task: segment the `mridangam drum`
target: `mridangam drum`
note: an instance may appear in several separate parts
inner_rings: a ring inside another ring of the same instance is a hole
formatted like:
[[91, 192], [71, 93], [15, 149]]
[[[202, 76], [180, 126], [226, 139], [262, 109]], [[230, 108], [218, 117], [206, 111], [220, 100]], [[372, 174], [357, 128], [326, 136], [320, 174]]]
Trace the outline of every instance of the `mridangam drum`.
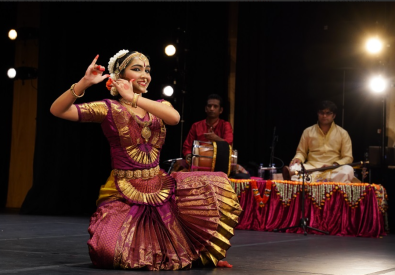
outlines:
[[233, 151], [231, 146], [225, 141], [200, 141], [196, 140], [193, 142], [191, 168], [191, 171], [221, 171], [229, 175], [233, 167], [236, 167], [237, 163], [237, 150]]

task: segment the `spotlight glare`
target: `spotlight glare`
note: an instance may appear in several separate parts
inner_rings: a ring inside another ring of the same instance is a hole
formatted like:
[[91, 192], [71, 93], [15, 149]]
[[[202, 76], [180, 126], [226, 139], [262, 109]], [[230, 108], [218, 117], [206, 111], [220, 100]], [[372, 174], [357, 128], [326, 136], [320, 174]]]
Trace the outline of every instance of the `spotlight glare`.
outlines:
[[9, 39], [14, 40], [17, 38], [17, 33], [15, 29], [11, 29], [8, 33], [8, 35]]
[[7, 72], [8, 77], [11, 79], [15, 78], [16, 74], [16, 70], [14, 68], [10, 68]]
[[166, 86], [165, 88], [164, 86], [163, 93], [164, 95], [169, 97], [173, 95], [174, 91], [174, 89], [170, 86]]
[[171, 45], [171, 44], [165, 47], [165, 52], [167, 56], [173, 56], [175, 54], [176, 50], [177, 49], [173, 46], [175, 45]]
[[372, 38], [368, 40], [366, 44], [366, 48], [369, 53], [375, 54], [381, 51], [383, 47], [383, 43], [377, 38]]
[[381, 76], [375, 76], [370, 79], [369, 84], [370, 89], [375, 93], [383, 93], [387, 87], [387, 81]]

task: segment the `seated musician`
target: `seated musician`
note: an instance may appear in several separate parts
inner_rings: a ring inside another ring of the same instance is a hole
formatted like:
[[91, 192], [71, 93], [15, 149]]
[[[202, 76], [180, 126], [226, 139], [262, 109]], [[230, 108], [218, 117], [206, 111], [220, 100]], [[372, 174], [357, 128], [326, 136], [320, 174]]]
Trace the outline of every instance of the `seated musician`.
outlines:
[[[349, 165], [353, 160], [351, 139], [347, 131], [335, 124], [334, 120], [336, 116], [337, 107], [332, 101], [322, 101], [317, 108], [318, 122], [314, 125], [305, 129], [302, 135], [294, 157], [290, 163], [289, 168], [291, 172], [295, 170], [301, 171], [301, 163], [303, 163], [305, 170], [327, 167], [331, 169], [314, 172], [310, 174], [310, 182], [317, 182], [321, 181], [332, 182], [341, 182], [345, 183], [356, 182], [360, 182], [354, 175], [354, 169]], [[301, 176], [293, 175], [290, 180], [302, 180]], [[341, 166], [334, 169], [333, 166]]]
[[[206, 119], [196, 122], [192, 126], [183, 145], [183, 154], [189, 166], [191, 164], [193, 143], [195, 140], [202, 141], [225, 141], [231, 146], [233, 142], [233, 130], [231, 125], [229, 122], [219, 118], [220, 115], [223, 111], [223, 101], [220, 95], [214, 94], [210, 94], [207, 99], [207, 103], [205, 107]], [[249, 178], [249, 174], [245, 169], [238, 165], [237, 173], [238, 172], [245, 174], [247, 173], [247, 177]]]

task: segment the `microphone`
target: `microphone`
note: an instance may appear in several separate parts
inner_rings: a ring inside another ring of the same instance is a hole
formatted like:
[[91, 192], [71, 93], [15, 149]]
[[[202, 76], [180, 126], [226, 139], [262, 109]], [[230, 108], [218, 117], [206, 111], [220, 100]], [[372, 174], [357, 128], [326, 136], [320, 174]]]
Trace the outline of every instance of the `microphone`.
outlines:
[[182, 160], [184, 158], [173, 158], [175, 159], [170, 159], [163, 162], [165, 163], [169, 163], [174, 162], [178, 160]]

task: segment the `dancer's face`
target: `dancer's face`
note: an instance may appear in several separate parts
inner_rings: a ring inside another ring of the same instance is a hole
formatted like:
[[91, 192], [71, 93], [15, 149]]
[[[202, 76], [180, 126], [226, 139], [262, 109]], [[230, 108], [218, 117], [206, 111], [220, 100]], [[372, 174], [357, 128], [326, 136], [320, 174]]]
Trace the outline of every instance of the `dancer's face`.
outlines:
[[134, 57], [130, 62], [123, 72], [122, 77], [123, 78], [129, 81], [132, 79], [136, 79], [133, 82], [133, 91], [137, 93], [145, 93], [151, 81], [151, 77], [150, 70], [151, 72], [151, 67], [148, 60], [146, 59], [143, 61], [137, 57]]

